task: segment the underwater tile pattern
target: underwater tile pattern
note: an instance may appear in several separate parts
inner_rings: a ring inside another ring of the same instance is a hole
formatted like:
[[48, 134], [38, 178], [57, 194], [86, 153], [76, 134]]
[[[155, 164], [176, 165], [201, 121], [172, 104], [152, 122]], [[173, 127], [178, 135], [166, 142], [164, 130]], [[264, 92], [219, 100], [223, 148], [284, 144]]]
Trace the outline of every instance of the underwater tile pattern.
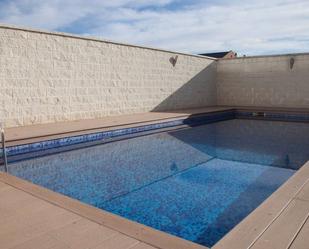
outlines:
[[196, 167], [172, 176], [121, 197], [102, 203], [99, 207], [119, 215], [180, 237], [211, 247], [230, 230], [244, 218], [294, 173], [294, 171], [289, 169], [284, 169], [253, 164], [243, 163], [217, 159], [213, 159]]
[[9, 165], [9, 173], [92, 205], [112, 212], [172, 234], [210, 247], [253, 210], [295, 172], [305, 162], [309, 160], [309, 123], [232, 119], [184, 129], [159, 133], [118, 141], [14, 163]]
[[165, 133], [161, 133], [152, 135], [139, 137], [82, 149], [33, 159], [12, 164], [10, 163], [9, 172], [24, 179], [27, 179], [37, 184], [93, 205], [97, 206], [98, 202], [105, 201], [127, 193], [153, 182], [174, 174], [179, 171], [187, 169], [191, 167], [210, 160], [212, 156], [214, 148], [211, 144], [213, 140], [213, 129], [209, 129], [203, 133], [203, 138], [209, 141], [209, 143], [201, 146], [199, 150]]

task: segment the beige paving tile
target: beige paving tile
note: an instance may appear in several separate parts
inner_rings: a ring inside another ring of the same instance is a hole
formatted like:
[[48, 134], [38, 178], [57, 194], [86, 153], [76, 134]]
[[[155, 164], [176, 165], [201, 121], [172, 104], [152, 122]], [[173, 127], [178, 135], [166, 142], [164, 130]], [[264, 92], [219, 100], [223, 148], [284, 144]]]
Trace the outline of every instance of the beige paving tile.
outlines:
[[118, 234], [118, 232], [95, 223], [86, 219], [81, 219], [77, 221], [56, 230], [50, 232], [50, 235], [71, 248], [76, 249], [94, 248], [100, 244], [104, 241]]
[[[302, 190], [296, 197], [297, 198], [303, 200], [309, 201], [309, 180]], [[308, 177], [309, 179], [309, 176]]]
[[10, 186], [4, 183], [0, 182], [0, 191], [9, 187]]
[[28, 220], [29, 220], [42, 210], [50, 205], [49, 203], [43, 202], [42, 201], [42, 200], [37, 199], [37, 200], [30, 202], [26, 202], [24, 201], [20, 203], [17, 203], [16, 207], [12, 208], [5, 206], [7, 207], [0, 207], [0, 224], [8, 222], [8, 220], [15, 220], [17, 221], [22, 219], [23, 221]]
[[154, 247], [147, 244], [140, 242], [142, 243], [139, 243], [135, 245], [131, 248], [129, 249], [155, 249], [158, 247]]
[[5, 200], [5, 202], [0, 202], [0, 207], [8, 207], [12, 208], [17, 207], [16, 203], [20, 203], [24, 201], [28, 202], [30, 199], [34, 200], [35, 198], [28, 194], [13, 187], [9, 186], [6, 186], [8, 187], [2, 189], [2, 191], [0, 191], [0, 198], [1, 200]]
[[287, 248], [301, 227], [309, 212], [309, 207], [308, 202], [296, 199], [292, 201], [286, 209], [278, 218], [265, 232], [256, 242], [250, 249], [263, 249], [267, 248], [272, 249], [278, 249]]
[[[14, 230], [17, 227], [27, 227], [34, 224], [39, 224], [45, 221], [50, 219], [50, 217], [55, 217], [64, 213], [67, 213], [67, 211], [52, 205], [46, 202], [40, 200], [33, 203], [26, 203], [30, 206], [25, 209], [20, 205], [16, 204], [16, 209], [14, 207], [15, 215], [6, 217], [0, 220], [0, 227], [6, 227], [6, 231], [10, 231], [10, 229]], [[1, 234], [3, 230], [0, 233]]]
[[[47, 208], [53, 206], [49, 203], [41, 200], [21, 191], [15, 192], [17, 191], [12, 188], [8, 190], [3, 196], [0, 192], [0, 197], [3, 201], [0, 204], [0, 224], [4, 222], [8, 219], [18, 219], [20, 216], [22, 220], [28, 219], [37, 213]], [[25, 213], [27, 217], [22, 217]], [[5, 196], [10, 197], [5, 199]], [[15, 216], [13, 217], [11, 218], [11, 216]]]
[[47, 234], [44, 234], [44, 235], [28, 240], [22, 243], [11, 248], [12, 249], [71, 249], [66, 245]]
[[22, 218], [8, 220], [8, 222], [2, 223], [0, 225], [0, 235], [1, 249], [13, 247], [26, 241], [34, 238], [45, 233], [61, 227], [71, 223], [81, 218], [80, 217], [72, 213], [61, 210], [61, 212], [54, 212], [49, 208], [45, 213], [41, 212], [36, 215], [32, 216], [28, 219], [26, 212], [24, 215], [25, 220], [19, 219]]
[[139, 241], [130, 237], [126, 236], [122, 234], [117, 234], [117, 235], [110, 238], [106, 240], [98, 246], [93, 249], [131, 249], [133, 246], [138, 244], [139, 242]]
[[309, 220], [307, 220], [303, 227], [297, 236], [292, 244], [289, 248], [290, 249], [308, 249], [309, 247]]

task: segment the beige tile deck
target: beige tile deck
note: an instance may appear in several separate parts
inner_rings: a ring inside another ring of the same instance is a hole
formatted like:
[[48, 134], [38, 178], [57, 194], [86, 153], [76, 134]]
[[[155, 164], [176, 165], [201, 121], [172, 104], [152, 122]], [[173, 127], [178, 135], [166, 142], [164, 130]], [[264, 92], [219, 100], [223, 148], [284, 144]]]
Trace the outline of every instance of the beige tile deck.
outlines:
[[289, 248], [290, 249], [308, 249], [309, 245], [309, 220], [307, 219], [304, 225], [301, 229], [299, 233], [294, 240]]

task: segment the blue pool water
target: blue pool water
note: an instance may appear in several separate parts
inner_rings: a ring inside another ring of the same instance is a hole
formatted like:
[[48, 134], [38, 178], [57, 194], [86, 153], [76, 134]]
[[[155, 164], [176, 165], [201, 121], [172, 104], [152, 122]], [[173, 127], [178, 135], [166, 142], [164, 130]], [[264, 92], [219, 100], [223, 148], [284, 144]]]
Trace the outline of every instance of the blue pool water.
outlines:
[[268, 121], [258, 121], [234, 119], [185, 129], [149, 135], [33, 159], [10, 164], [10, 173], [84, 202], [152, 227], [203, 245], [212, 246], [260, 204], [288, 179], [302, 165], [309, 159], [309, 124]]

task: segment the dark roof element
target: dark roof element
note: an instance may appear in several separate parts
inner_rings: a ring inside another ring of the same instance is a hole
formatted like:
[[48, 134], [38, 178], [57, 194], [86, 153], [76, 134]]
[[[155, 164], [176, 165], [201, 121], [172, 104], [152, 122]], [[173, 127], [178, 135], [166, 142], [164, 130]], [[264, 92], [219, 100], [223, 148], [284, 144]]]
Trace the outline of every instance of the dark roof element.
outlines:
[[211, 57], [218, 58], [224, 58], [228, 56], [229, 54], [234, 55], [231, 57], [236, 57], [237, 55], [237, 53], [236, 53], [231, 50], [231, 51], [220, 52], [208, 53], [199, 54], [199, 55]]

